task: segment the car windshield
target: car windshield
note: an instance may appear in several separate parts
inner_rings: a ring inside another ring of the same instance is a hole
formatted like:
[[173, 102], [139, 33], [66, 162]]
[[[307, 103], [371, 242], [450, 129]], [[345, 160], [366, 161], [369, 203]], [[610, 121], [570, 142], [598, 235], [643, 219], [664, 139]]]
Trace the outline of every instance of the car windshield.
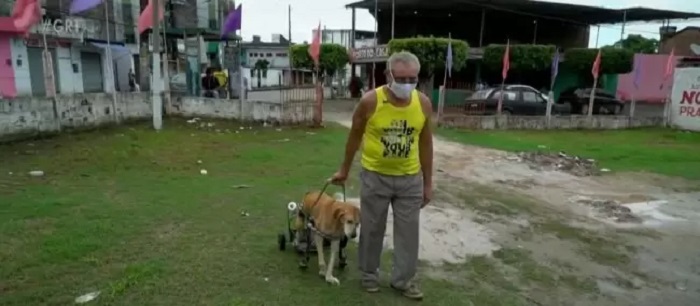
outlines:
[[493, 89], [487, 89], [483, 90], [479, 90], [473, 93], [469, 98], [470, 99], [486, 99], [492, 90]]

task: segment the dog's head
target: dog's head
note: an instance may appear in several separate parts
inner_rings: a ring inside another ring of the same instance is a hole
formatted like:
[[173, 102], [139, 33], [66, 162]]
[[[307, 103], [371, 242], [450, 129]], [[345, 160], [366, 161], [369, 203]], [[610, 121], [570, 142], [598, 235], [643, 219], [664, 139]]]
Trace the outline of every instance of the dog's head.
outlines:
[[342, 202], [337, 202], [343, 204], [337, 205], [334, 212], [334, 219], [338, 220], [343, 226], [343, 232], [348, 238], [353, 239], [357, 237], [357, 229], [360, 224], [360, 209], [354, 205]]

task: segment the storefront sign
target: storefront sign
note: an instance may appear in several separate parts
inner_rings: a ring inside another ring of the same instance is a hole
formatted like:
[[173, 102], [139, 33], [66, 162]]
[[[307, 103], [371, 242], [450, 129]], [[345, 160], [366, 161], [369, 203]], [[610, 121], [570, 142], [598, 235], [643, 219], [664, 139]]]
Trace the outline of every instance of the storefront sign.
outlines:
[[370, 62], [381, 61], [385, 60], [388, 56], [388, 49], [386, 45], [380, 45], [375, 47], [370, 47], [358, 48], [353, 51], [353, 55], [352, 57], [354, 62]]
[[87, 38], [97, 38], [96, 35], [100, 32], [101, 28], [99, 21], [83, 19], [84, 18], [68, 18], [66, 19], [43, 19], [42, 23], [41, 23], [35, 27], [33, 32], [35, 33], [61, 37], [78, 39]]
[[674, 76], [674, 80], [671, 99], [672, 100], [671, 109], [671, 122], [679, 128], [689, 130], [700, 131], [700, 68], [676, 68]]
[[[46, 40], [46, 47], [50, 48], [65, 47], [70, 47], [71, 43], [70, 39], [66, 39], [47, 37]], [[33, 37], [25, 38], [23, 43], [28, 47], [44, 47], [43, 38], [34, 36]]]

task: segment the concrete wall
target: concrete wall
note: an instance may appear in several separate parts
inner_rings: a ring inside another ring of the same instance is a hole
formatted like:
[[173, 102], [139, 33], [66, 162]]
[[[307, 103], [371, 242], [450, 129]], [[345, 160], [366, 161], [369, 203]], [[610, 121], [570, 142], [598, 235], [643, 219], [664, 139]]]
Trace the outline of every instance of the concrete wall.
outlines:
[[[25, 97], [14, 99], [0, 99], [0, 142], [24, 139], [42, 134], [51, 134], [73, 129], [92, 128], [115, 123], [114, 105], [111, 94], [104, 93], [59, 95], [55, 98], [35, 97]], [[312, 121], [314, 103], [310, 101], [279, 103], [248, 100], [242, 106], [238, 100], [216, 99], [197, 97], [173, 97], [173, 108], [170, 115], [193, 117], [205, 117], [229, 119], [241, 119], [247, 121], [264, 121], [283, 124], [304, 124]], [[150, 93], [117, 92], [116, 109], [120, 122], [134, 120], [146, 120], [152, 117]]]
[[[473, 116], [451, 115], [443, 117], [439, 125], [447, 127], [474, 129], [511, 129], [515, 130], [524, 129], [547, 129], [547, 119], [543, 116]], [[642, 127], [663, 126], [663, 117], [650, 117], [630, 118], [626, 116], [594, 116], [590, 119], [585, 116], [557, 116], [551, 118], [549, 129], [618, 129]]]
[[[265, 101], [272, 102], [291, 101], [295, 102], [300, 101], [315, 101], [315, 89], [313, 86], [303, 87], [291, 87], [263, 88], [255, 88], [253, 84], [248, 84], [253, 86], [252, 90], [248, 93], [248, 100], [253, 101]], [[324, 97], [330, 97], [331, 93], [331, 88], [327, 87], [324, 87]]]

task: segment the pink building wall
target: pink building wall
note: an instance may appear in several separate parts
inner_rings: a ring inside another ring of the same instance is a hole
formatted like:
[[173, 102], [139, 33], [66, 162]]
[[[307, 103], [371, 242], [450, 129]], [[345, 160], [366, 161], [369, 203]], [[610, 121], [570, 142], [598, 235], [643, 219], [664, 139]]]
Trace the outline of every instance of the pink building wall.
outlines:
[[[627, 74], [618, 75], [617, 96], [624, 100], [631, 100], [633, 93], [636, 101], [640, 101], [656, 103], [663, 103], [670, 93], [673, 80], [673, 75], [665, 80], [665, 73], [669, 55], [659, 54], [635, 54], [635, 62], [640, 65], [634, 69], [639, 69], [639, 88], [635, 88], [634, 84], [635, 70]], [[674, 63], [679, 58], [675, 57]]]
[[11, 36], [7, 33], [0, 32], [0, 97], [14, 97], [17, 95], [17, 91], [15, 83], [15, 78], [11, 47]]

